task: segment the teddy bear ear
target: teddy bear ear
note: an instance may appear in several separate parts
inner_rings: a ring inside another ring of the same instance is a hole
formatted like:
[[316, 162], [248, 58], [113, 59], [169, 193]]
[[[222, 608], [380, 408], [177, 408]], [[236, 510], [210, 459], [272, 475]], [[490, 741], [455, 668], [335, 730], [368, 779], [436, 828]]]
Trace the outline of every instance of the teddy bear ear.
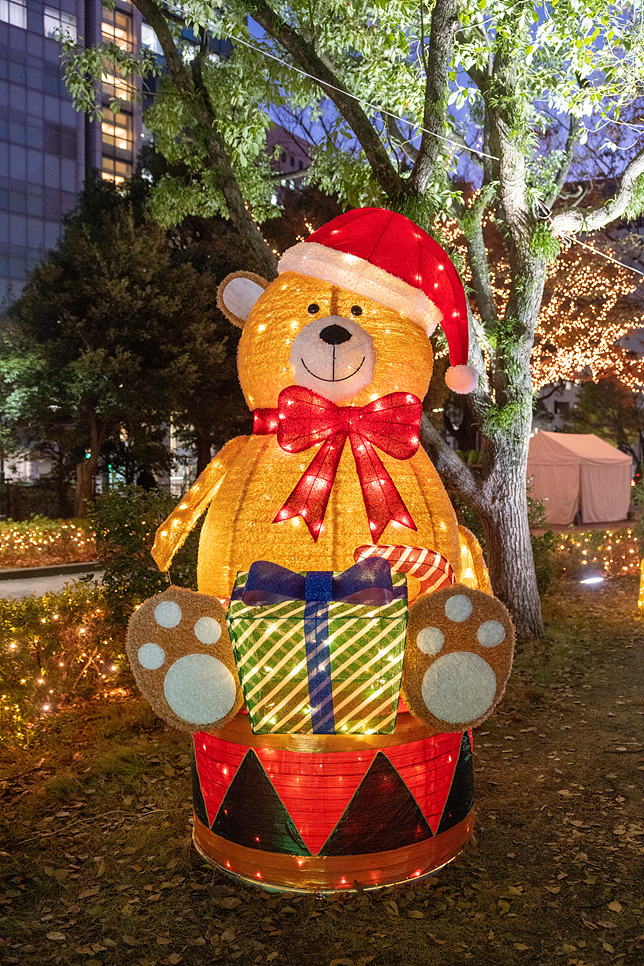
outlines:
[[225, 277], [218, 287], [217, 298], [217, 306], [230, 322], [238, 327], [243, 328], [252, 308], [269, 284], [264, 278], [254, 273], [240, 271], [232, 273]]

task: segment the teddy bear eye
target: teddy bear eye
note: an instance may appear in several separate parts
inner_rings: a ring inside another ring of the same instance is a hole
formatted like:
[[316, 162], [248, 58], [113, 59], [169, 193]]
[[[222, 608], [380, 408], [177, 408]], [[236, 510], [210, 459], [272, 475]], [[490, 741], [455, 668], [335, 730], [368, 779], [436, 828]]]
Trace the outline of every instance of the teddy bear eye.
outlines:
[[354, 305], [351, 309], [351, 314], [355, 316], [359, 316], [361, 315], [363, 310], [360, 306], [356, 305]]
[[319, 305], [315, 303], [313, 303], [308, 306], [308, 312], [311, 314], [316, 314], [320, 309]]

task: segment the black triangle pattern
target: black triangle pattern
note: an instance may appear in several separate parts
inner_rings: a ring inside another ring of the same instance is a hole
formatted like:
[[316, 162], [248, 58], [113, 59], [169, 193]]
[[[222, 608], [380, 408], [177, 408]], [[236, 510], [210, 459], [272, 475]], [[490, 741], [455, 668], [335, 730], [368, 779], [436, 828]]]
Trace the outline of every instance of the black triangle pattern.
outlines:
[[300, 835], [271, 781], [254, 751], [249, 749], [237, 771], [220, 806], [211, 831], [227, 840], [246, 847], [271, 852], [307, 856], [311, 854]]
[[211, 826], [202, 791], [198, 770], [194, 745], [192, 743], [191, 748], [192, 753], [191, 758], [192, 795], [194, 812], [199, 821], [207, 827]]
[[383, 752], [379, 751], [340, 819], [321, 850], [320, 855], [331, 856], [366, 854], [396, 849], [431, 838], [432, 832], [417, 803], [401, 777]]
[[459, 755], [447, 800], [440, 821], [437, 834], [444, 832], [453, 827], [466, 818], [474, 804], [474, 785], [472, 748], [468, 732], [463, 732]]

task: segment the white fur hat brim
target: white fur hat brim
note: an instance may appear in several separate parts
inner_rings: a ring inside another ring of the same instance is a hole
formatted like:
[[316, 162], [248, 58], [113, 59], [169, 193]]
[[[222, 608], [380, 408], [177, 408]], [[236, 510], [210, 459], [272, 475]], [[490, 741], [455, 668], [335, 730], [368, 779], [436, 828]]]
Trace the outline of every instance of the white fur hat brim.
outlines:
[[422, 291], [360, 257], [344, 253], [315, 242], [300, 242], [286, 251], [279, 261], [278, 274], [290, 271], [314, 277], [368, 298], [398, 312], [423, 328], [429, 337], [443, 318], [442, 312]]

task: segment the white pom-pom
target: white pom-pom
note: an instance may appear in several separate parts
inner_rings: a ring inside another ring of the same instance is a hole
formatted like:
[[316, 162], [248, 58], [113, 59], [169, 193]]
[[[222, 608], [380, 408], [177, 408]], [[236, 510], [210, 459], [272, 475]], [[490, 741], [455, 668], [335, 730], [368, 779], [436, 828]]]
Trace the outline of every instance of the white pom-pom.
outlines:
[[459, 394], [466, 394], [477, 388], [478, 382], [478, 371], [471, 366], [462, 364], [457, 366], [449, 367], [445, 375], [445, 381], [448, 387], [453, 391]]

